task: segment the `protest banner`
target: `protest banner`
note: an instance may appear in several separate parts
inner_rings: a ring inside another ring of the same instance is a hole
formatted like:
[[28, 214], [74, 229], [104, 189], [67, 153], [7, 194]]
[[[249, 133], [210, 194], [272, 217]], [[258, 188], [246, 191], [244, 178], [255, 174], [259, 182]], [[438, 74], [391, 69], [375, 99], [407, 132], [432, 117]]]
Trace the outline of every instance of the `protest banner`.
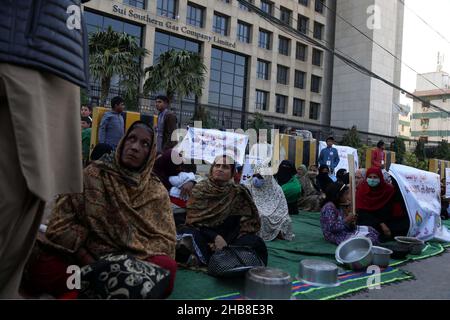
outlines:
[[446, 186], [445, 198], [449, 199], [450, 197], [450, 168], [446, 168], [445, 171], [445, 188]]
[[203, 160], [209, 163], [213, 163], [216, 157], [222, 155], [227, 155], [232, 157], [234, 161], [242, 165], [245, 159], [245, 152], [248, 141], [248, 137], [245, 135], [231, 132], [191, 127], [188, 130], [186, 135], [181, 142], [176, 148], [182, 155], [185, 160]]
[[[333, 145], [333, 147], [337, 149], [339, 156], [340, 161], [336, 168], [334, 170], [335, 174], [338, 170], [343, 169], [349, 171], [348, 155], [352, 154], [354, 158], [355, 168], [355, 170], [359, 169], [359, 162], [357, 149], [356, 149], [346, 146]], [[321, 151], [327, 147], [327, 146], [326, 142], [320, 140], [319, 145], [319, 156]]]
[[416, 237], [424, 241], [433, 240], [450, 242], [450, 232], [442, 224], [440, 214], [441, 209], [440, 192], [440, 179], [438, 174], [433, 173], [402, 165], [392, 164], [389, 172], [397, 182], [404, 199], [410, 220], [410, 228], [407, 236]]

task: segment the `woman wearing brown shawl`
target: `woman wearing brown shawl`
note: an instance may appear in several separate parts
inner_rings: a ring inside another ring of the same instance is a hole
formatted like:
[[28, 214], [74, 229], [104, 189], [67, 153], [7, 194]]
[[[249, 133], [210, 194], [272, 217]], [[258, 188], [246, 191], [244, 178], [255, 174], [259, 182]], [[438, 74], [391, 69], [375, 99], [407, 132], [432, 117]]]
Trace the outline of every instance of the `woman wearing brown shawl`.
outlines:
[[301, 195], [298, 201], [298, 209], [301, 211], [318, 212], [321, 208], [321, 202], [322, 198], [320, 192], [316, 190], [309, 176], [310, 173], [305, 165], [301, 165], [297, 170], [297, 174], [299, 178], [300, 182], [302, 186], [302, 190]]
[[68, 291], [65, 282], [67, 277], [66, 268], [71, 264], [82, 266], [98, 261], [105, 254], [127, 254], [139, 259], [151, 262], [171, 271], [171, 282], [167, 294], [172, 290], [176, 269], [175, 256], [176, 232], [167, 191], [156, 176], [151, 173], [156, 156], [155, 140], [152, 128], [141, 122], [136, 122], [129, 129], [120, 142], [115, 154], [106, 155], [99, 160], [90, 164], [84, 171], [84, 192], [80, 194], [63, 195], [57, 202], [44, 237], [39, 241], [42, 251], [36, 261], [30, 265], [30, 275], [31, 285], [42, 288], [44, 292], [58, 296]]
[[250, 193], [245, 187], [235, 184], [232, 179], [235, 169], [232, 158], [220, 156], [214, 162], [210, 170], [209, 179], [200, 182], [195, 186], [188, 202], [187, 209], [186, 225], [179, 229], [177, 238], [180, 242], [177, 249], [177, 262], [195, 265], [199, 259], [202, 264], [207, 264], [213, 252], [218, 251], [229, 245], [240, 246], [246, 246], [252, 248], [263, 262], [267, 265], [267, 249], [263, 240], [256, 235], [261, 226], [257, 207], [254, 203]]

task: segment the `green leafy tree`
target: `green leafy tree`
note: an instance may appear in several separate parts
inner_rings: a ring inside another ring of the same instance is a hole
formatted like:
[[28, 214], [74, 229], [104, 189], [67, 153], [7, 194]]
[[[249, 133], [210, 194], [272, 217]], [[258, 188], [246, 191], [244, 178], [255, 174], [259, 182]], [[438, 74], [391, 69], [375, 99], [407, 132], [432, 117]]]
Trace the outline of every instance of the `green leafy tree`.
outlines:
[[417, 143], [414, 153], [419, 161], [425, 161], [426, 157], [425, 148], [425, 144], [423, 140], [419, 140]]
[[142, 72], [140, 65], [140, 58], [144, 57], [148, 52], [145, 48], [141, 48], [137, 43], [134, 37], [124, 33], [113, 31], [109, 26], [107, 30], [94, 32], [89, 35], [89, 61], [90, 73], [96, 80], [100, 81], [101, 91], [100, 101], [102, 105], [105, 105], [111, 85], [111, 81], [114, 76], [118, 76], [121, 80], [119, 84], [125, 91], [126, 98], [133, 95], [137, 96], [139, 89], [139, 82]]
[[164, 91], [171, 102], [176, 94], [180, 102], [182, 98], [192, 95], [201, 96], [205, 78], [206, 67], [203, 62], [202, 58], [198, 54], [183, 50], [180, 51], [172, 49], [160, 55], [158, 63], [145, 69], [145, 73], [147, 77], [144, 84], [144, 94], [152, 93], [152, 94]]
[[358, 131], [356, 126], [353, 126], [352, 128], [348, 130], [348, 132], [344, 135], [340, 145], [347, 146], [357, 149], [362, 147], [363, 145], [360, 139]]
[[439, 144], [438, 146], [435, 154], [436, 158], [444, 160], [449, 160], [450, 158], [450, 147], [447, 141], [446, 140], [442, 140]]
[[408, 166], [423, 170], [428, 170], [428, 161], [424, 160], [419, 160], [415, 153], [407, 152], [405, 152], [403, 160], [403, 164], [407, 166]]
[[402, 138], [398, 137], [395, 137], [393, 142], [391, 144], [391, 151], [395, 152], [396, 154], [396, 162], [402, 164], [403, 162], [404, 156], [406, 152], [406, 149], [405, 142]]
[[209, 129], [217, 128], [217, 122], [210, 116], [210, 112], [203, 106], [201, 105], [197, 105], [199, 106], [196, 106], [192, 120], [193, 121], [201, 121], [202, 123], [202, 128]]

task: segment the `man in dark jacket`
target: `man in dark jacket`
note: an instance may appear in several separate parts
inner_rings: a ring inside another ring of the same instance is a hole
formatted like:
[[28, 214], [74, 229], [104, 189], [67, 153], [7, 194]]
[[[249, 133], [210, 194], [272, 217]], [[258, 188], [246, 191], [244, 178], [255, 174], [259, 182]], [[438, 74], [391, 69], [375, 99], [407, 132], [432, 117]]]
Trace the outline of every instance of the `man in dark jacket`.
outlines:
[[175, 114], [168, 109], [169, 103], [169, 99], [165, 96], [160, 95], [156, 97], [156, 107], [159, 112], [157, 126], [157, 152], [160, 153], [164, 152], [166, 150], [173, 148], [177, 143], [176, 141], [172, 141], [172, 135], [173, 131], [177, 129], [177, 119]]
[[18, 291], [23, 269], [32, 247], [41, 221], [46, 202], [58, 194], [71, 193], [78, 193], [82, 191], [81, 136], [80, 119], [80, 86], [87, 87], [88, 75], [88, 62], [87, 34], [81, 12], [81, 0], [17, 0], [13, 1], [1, 1], [0, 24], [0, 148], [2, 152], [0, 162], [0, 298], [19, 298]]

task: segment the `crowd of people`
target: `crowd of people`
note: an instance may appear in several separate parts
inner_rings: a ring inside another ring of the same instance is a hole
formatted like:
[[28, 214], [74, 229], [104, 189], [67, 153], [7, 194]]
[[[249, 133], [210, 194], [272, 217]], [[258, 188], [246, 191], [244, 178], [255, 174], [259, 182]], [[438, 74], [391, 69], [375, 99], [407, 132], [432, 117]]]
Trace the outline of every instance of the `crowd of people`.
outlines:
[[[391, 239], [395, 236], [408, 234], [409, 219], [398, 185], [386, 183], [381, 168], [360, 169], [355, 172], [356, 190], [355, 214], [353, 215], [349, 184], [349, 173], [342, 169], [332, 174], [340, 161], [332, 137], [327, 139], [328, 145], [319, 158], [319, 165], [296, 167], [290, 160], [280, 162], [276, 175], [266, 175], [262, 164], [252, 166], [253, 175], [241, 183], [242, 166], [237, 166], [230, 156], [217, 156], [206, 177], [198, 175], [196, 166], [191, 164], [176, 164], [172, 161], [174, 153], [179, 152], [167, 140], [177, 123], [168, 108], [166, 97], [158, 96], [159, 114], [157, 126], [153, 127], [140, 121], [136, 122], [123, 134], [123, 101], [119, 96], [112, 99], [112, 111], [104, 113], [99, 126], [99, 143], [89, 156], [92, 110], [84, 105], [81, 110], [84, 174], [82, 193], [61, 195], [57, 199], [44, 233], [40, 233], [23, 278], [23, 288], [31, 293], [44, 293], [63, 298], [153, 297], [164, 298], [169, 296], [174, 287], [177, 268], [207, 268], [213, 259], [215, 264], [221, 263], [219, 254], [226, 248], [243, 248], [263, 265], [267, 265], [268, 257], [266, 242], [275, 240], [292, 241], [295, 237], [292, 224], [293, 216], [321, 211], [320, 222], [325, 240], [337, 245], [351, 237], [366, 236], [375, 244]], [[142, 274], [130, 284], [131, 279], [119, 281], [117, 273], [124, 268], [132, 275], [134, 269], [129, 267], [130, 262], [136, 268], [144, 262], [168, 272], [165, 278], [163, 273], [159, 280], [167, 279], [163, 290], [159, 289], [154, 278], [146, 281]], [[85, 283], [89, 291], [67, 290], [67, 267], [73, 264], [81, 266], [85, 275], [95, 272], [96, 276]], [[132, 288], [147, 283], [146, 290], [137, 292]], [[166, 118], [176, 123], [166, 127]], [[114, 281], [113, 289], [108, 287], [108, 281]]]

